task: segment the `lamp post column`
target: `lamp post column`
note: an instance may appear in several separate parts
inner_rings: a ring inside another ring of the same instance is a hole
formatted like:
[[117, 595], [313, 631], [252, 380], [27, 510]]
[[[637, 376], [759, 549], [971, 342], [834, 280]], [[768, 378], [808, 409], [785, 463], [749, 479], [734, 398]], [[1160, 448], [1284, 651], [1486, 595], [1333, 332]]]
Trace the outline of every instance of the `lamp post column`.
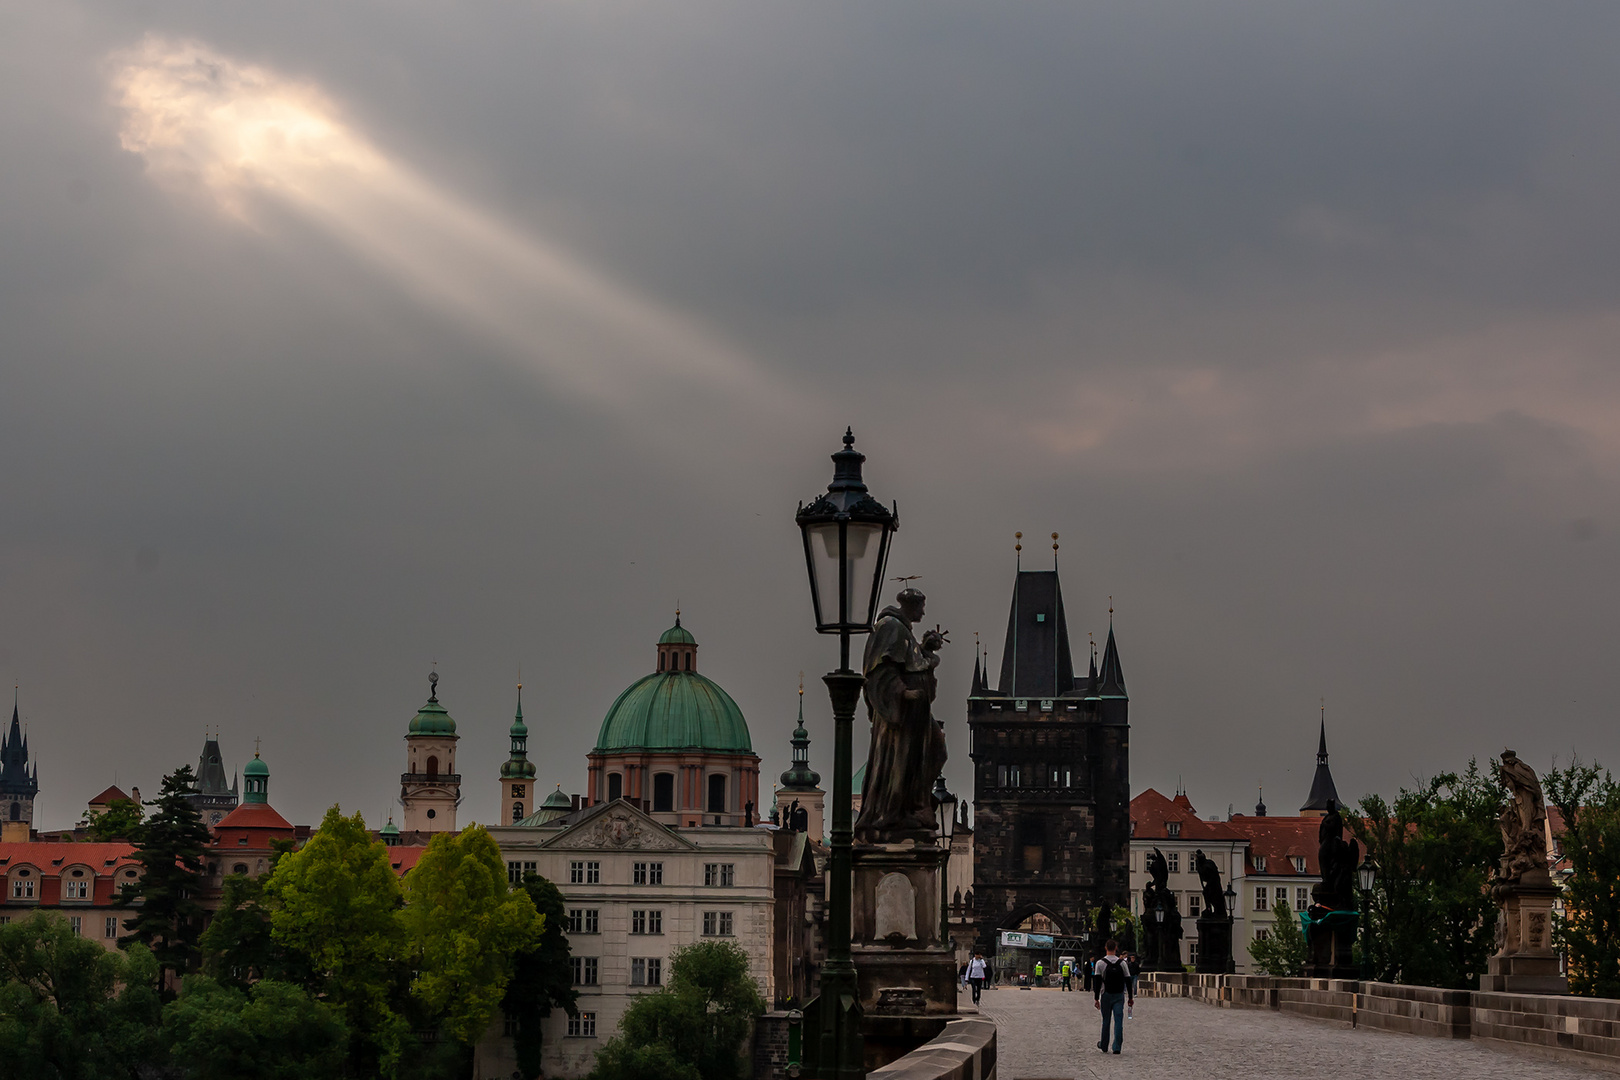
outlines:
[[848, 634], [840, 644], [844, 668], [824, 676], [831, 702], [835, 727], [835, 754], [833, 776], [833, 805], [829, 862], [829, 910], [827, 956], [820, 981], [820, 1073], [822, 1080], [859, 1080], [864, 1077], [864, 1036], [860, 1029], [857, 976], [850, 954], [852, 874], [852, 730], [855, 710], [865, 679], [861, 674], [848, 669]]

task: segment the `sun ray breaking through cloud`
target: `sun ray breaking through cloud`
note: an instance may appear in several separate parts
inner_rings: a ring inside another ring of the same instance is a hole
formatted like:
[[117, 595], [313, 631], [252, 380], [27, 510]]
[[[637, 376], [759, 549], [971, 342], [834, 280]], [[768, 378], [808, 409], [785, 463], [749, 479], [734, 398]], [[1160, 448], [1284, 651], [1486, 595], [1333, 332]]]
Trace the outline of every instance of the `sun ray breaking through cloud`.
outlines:
[[119, 137], [125, 150], [141, 155], [152, 178], [174, 190], [206, 192], [226, 215], [253, 226], [258, 204], [276, 201], [310, 219], [419, 300], [484, 336], [546, 377], [553, 387], [608, 412], [646, 412], [679, 387], [717, 393], [747, 416], [770, 412], [782, 396], [756, 364], [685, 317], [610, 280], [565, 251], [497, 218], [391, 157], [343, 120], [340, 109], [317, 88], [256, 64], [238, 62], [197, 41], [148, 36], [136, 47], [115, 55], [113, 85], [124, 117]]

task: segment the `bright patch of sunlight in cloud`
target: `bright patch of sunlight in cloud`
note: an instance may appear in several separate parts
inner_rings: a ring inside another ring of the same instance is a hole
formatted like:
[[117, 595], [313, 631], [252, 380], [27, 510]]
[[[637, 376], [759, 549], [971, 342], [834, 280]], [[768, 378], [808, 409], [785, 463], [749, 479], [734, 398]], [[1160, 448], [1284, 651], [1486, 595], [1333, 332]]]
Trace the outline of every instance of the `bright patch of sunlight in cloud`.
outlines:
[[143, 158], [153, 179], [183, 192], [205, 192], [230, 216], [252, 225], [256, 204], [273, 200], [309, 218], [416, 297], [491, 339], [568, 391], [615, 411], [628, 406], [652, 406], [673, 387], [699, 385], [755, 410], [780, 397], [751, 361], [678, 314], [611, 281], [567, 253], [490, 215], [394, 159], [344, 122], [339, 109], [316, 87], [220, 54], [200, 42], [152, 37], [114, 57], [114, 85], [123, 114], [121, 145]]

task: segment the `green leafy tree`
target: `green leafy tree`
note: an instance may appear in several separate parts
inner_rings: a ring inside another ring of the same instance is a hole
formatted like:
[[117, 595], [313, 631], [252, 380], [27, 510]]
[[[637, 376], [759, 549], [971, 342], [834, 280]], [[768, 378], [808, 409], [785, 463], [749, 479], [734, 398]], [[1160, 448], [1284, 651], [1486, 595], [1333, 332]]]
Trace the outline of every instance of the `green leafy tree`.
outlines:
[[42, 1080], [100, 1080], [137, 1076], [162, 1063], [162, 1048], [158, 1036], [161, 1001], [156, 988], [159, 967], [148, 948], [134, 943], [125, 953], [112, 952], [73, 933], [64, 918], [38, 911], [28, 918], [0, 927], [0, 1074]]
[[1489, 892], [1489, 875], [1502, 853], [1497, 817], [1503, 796], [1498, 786], [1471, 761], [1464, 773], [1442, 773], [1416, 789], [1403, 789], [1392, 805], [1376, 794], [1367, 796], [1346, 823], [1377, 866], [1377, 881], [1371, 897], [1369, 917], [1372, 929], [1369, 960], [1379, 980], [1460, 989], [1473, 987], [1493, 947], [1496, 904]]
[[143, 814], [138, 803], [130, 799], [114, 799], [108, 803], [107, 807], [90, 821], [86, 831], [90, 840], [94, 842], [109, 842], [131, 840], [137, 836], [143, 819]]
[[257, 982], [249, 992], [222, 985], [209, 977], [187, 976], [182, 994], [163, 1010], [163, 1030], [174, 1063], [188, 1080], [325, 1080], [342, 1076], [348, 1048], [347, 1032], [336, 1010], [310, 998], [301, 988], [273, 980]]
[[203, 972], [223, 984], [245, 990], [256, 981], [267, 978], [298, 977], [300, 984], [307, 979], [307, 971], [290, 972], [289, 968], [303, 966], [289, 964], [286, 952], [273, 939], [270, 914], [265, 902], [265, 878], [251, 878], [245, 875], [231, 875], [224, 880], [220, 900], [214, 916], [199, 940]]
[[713, 941], [694, 944], [675, 951], [671, 956], [669, 985], [665, 990], [635, 999], [620, 1021], [620, 1035], [600, 1051], [590, 1080], [639, 1080], [643, 1073], [612, 1071], [616, 1069], [641, 1069], [656, 1057], [633, 1052], [665, 1047], [674, 1061], [694, 1067], [702, 1080], [740, 1080], [750, 1072], [741, 1054], [754, 1021], [765, 1009], [756, 981], [750, 976], [748, 955], [734, 942]]
[[1259, 970], [1264, 974], [1280, 977], [1298, 977], [1303, 975], [1308, 958], [1308, 948], [1298, 919], [1285, 900], [1278, 899], [1274, 906], [1274, 920], [1267, 939], [1252, 941], [1248, 946], [1250, 954]]
[[426, 1019], [453, 1041], [469, 1046], [483, 1036], [502, 999], [511, 972], [513, 955], [538, 944], [545, 924], [526, 891], [510, 889], [500, 849], [484, 828], [474, 825], [456, 834], [438, 833], [404, 881], [406, 905], [401, 916], [408, 952], [416, 970], [409, 991]]
[[373, 840], [360, 814], [348, 818], [334, 805], [326, 814], [318, 831], [301, 850], [282, 856], [264, 889], [264, 902], [270, 913], [272, 942], [307, 974], [305, 989], [338, 1009], [350, 1033], [350, 1070], [359, 1075], [393, 1075], [409, 1042], [409, 1028], [399, 1009], [410, 971], [404, 966], [405, 938], [400, 920], [401, 892], [386, 846]]
[[682, 1059], [671, 1046], [661, 1043], [640, 1046], [632, 1045], [623, 1037], [611, 1039], [598, 1051], [596, 1068], [591, 1075], [591, 1080], [706, 1080], [696, 1066]]
[[1559, 843], [1568, 867], [1563, 894], [1564, 914], [1555, 916], [1554, 936], [1566, 956], [1571, 993], [1609, 998], [1620, 996], [1620, 785], [1607, 770], [1575, 761], [1567, 768], [1550, 770], [1541, 777], [1546, 797], [1562, 814], [1565, 828]]
[[563, 896], [553, 883], [541, 876], [531, 873], [524, 877], [522, 888], [544, 920], [543, 930], [538, 944], [516, 955], [502, 1005], [503, 1012], [516, 1026], [514, 1041], [518, 1070], [525, 1077], [539, 1076], [542, 1066], [542, 1021], [555, 1009], [562, 1009], [571, 1016], [576, 1015], [577, 992], [572, 987], [569, 942], [566, 933], [566, 908]]
[[160, 967], [160, 978], [169, 973], [177, 976], [191, 969], [198, 957], [198, 941], [202, 928], [203, 911], [197, 899], [202, 886], [204, 859], [211, 836], [187, 796], [195, 793], [195, 779], [189, 764], [164, 777], [158, 798], [147, 803], [155, 811], [134, 831], [135, 861], [142, 866], [142, 878], [121, 888], [120, 906], [135, 906], [135, 914], [123, 922], [128, 933], [119, 943], [138, 942], [150, 948]]

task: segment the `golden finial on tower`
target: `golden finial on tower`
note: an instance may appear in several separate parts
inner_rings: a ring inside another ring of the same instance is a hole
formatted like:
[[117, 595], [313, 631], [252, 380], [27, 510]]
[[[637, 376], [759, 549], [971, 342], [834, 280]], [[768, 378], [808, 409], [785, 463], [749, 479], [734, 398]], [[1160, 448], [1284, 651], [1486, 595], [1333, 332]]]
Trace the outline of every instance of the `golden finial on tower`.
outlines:
[[799, 696], [802, 698], [804, 691], [804, 672], [801, 670], [799, 674], [798, 691]]
[[1108, 611], [1111, 617], [1114, 613], [1113, 595], [1109, 595], [1109, 607]]

